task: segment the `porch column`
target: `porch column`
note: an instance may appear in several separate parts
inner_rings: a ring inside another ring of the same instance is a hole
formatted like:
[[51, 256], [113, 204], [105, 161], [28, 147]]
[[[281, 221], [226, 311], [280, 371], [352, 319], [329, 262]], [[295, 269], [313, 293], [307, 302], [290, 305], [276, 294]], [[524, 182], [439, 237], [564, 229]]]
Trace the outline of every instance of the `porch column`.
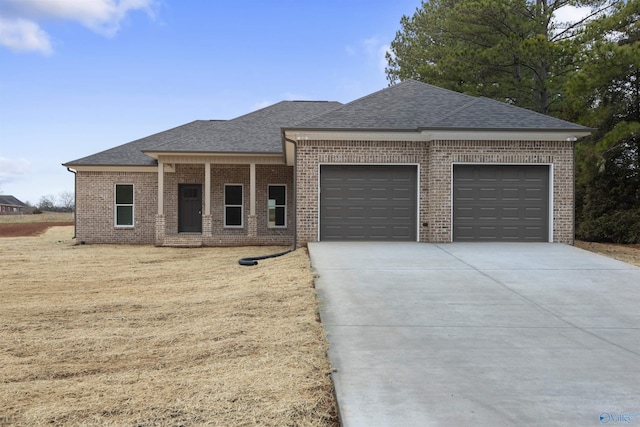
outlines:
[[164, 203], [164, 164], [159, 159], [158, 164], [158, 172], [157, 185], [158, 189], [157, 198], [157, 213], [155, 227], [155, 245], [161, 245], [164, 243], [165, 231]]
[[204, 236], [212, 236], [212, 228], [211, 205], [211, 162], [205, 162], [204, 195], [204, 214], [202, 218], [202, 232]]
[[158, 204], [157, 215], [164, 215], [164, 196], [163, 198], [164, 192], [164, 165], [162, 161], [158, 161], [158, 191], [157, 200]]
[[205, 180], [204, 185], [205, 199], [205, 208], [204, 215], [211, 215], [211, 166], [210, 162], [205, 162]]
[[257, 229], [256, 206], [256, 164], [251, 162], [250, 167], [250, 202], [248, 222], [248, 236], [253, 237], [257, 237]]

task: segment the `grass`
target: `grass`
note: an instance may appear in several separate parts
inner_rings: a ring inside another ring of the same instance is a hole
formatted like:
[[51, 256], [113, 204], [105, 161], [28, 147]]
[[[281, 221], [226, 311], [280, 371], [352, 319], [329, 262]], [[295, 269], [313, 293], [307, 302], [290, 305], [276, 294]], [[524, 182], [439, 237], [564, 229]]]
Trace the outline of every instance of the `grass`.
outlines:
[[74, 222], [74, 212], [46, 212], [39, 214], [31, 214], [9, 215], [0, 215], [0, 224], [7, 223], [22, 223], [45, 222]]
[[211, 248], [189, 249], [159, 248], [148, 246], [72, 245], [73, 227], [54, 227], [41, 236], [0, 239], [0, 337], [0, 422], [14, 426], [60, 425], [85, 426], [251, 426], [338, 426], [327, 355], [327, 344], [319, 321], [313, 279], [306, 250], [301, 249], [281, 258], [264, 261], [255, 267], [241, 267], [236, 260], [242, 256], [272, 253], [283, 248]]

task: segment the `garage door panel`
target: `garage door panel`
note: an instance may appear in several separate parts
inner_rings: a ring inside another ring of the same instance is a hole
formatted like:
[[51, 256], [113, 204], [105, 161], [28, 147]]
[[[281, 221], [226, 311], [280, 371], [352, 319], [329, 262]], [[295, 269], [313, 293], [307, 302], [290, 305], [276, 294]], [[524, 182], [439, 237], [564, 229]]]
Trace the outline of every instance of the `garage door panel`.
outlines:
[[320, 240], [415, 240], [417, 219], [417, 168], [413, 166], [394, 166], [322, 165], [320, 176]]
[[454, 182], [453, 219], [454, 241], [490, 240], [503, 241], [548, 241], [549, 183], [549, 166], [491, 165], [454, 165]]

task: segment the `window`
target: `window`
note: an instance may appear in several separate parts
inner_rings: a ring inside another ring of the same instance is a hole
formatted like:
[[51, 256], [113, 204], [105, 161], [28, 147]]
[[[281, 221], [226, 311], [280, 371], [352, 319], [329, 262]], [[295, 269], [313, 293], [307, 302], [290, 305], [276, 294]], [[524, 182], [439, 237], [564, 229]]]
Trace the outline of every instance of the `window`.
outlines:
[[243, 227], [243, 189], [242, 185], [225, 185], [224, 201], [225, 207], [224, 215], [225, 227]]
[[268, 185], [268, 227], [286, 227], [286, 185]]
[[115, 227], [134, 227], [134, 188], [133, 184], [115, 184]]

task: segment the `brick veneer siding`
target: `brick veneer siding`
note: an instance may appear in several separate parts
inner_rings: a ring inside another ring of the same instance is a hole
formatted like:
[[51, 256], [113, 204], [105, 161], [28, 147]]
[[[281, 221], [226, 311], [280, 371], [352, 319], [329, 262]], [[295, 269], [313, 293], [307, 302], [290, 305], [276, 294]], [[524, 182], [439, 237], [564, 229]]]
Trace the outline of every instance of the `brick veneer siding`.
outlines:
[[434, 242], [450, 242], [452, 225], [451, 216], [451, 189], [452, 163], [521, 164], [553, 164], [553, 185], [553, 242], [574, 244], [574, 178], [573, 143], [563, 141], [431, 141], [429, 145], [429, 207], [427, 217], [429, 223], [427, 241]]
[[[383, 142], [361, 141], [297, 141], [297, 221], [298, 245], [318, 240], [318, 173], [320, 164], [391, 164], [419, 166], [419, 240], [425, 242], [451, 242], [451, 189], [452, 165], [456, 163], [518, 164], [553, 164], [553, 241], [574, 244], [574, 181], [573, 146], [572, 142], [518, 141], [435, 141], [427, 142], [391, 141]], [[261, 245], [290, 245], [293, 241], [294, 219], [293, 168], [282, 165], [256, 165], [256, 217], [250, 218], [250, 165], [223, 165], [211, 164], [211, 218], [204, 217], [203, 228], [210, 229], [211, 233], [204, 232], [201, 237], [202, 244], [216, 246]], [[157, 190], [157, 172], [77, 172], [77, 240], [89, 243], [132, 243], [149, 244], [163, 240], [156, 235]], [[165, 172], [164, 215], [159, 222], [167, 236], [178, 236], [178, 185], [185, 183], [202, 184], [204, 191], [204, 165], [177, 164], [175, 172]], [[135, 194], [135, 228], [115, 228], [114, 223], [114, 187], [115, 183], [134, 184]], [[237, 228], [224, 228], [224, 184], [242, 184], [244, 189], [244, 227]], [[283, 184], [287, 186], [287, 228], [267, 228], [267, 192], [269, 184]]]
[[[204, 165], [177, 164], [174, 172], [165, 172], [164, 177], [164, 216], [157, 217], [157, 170], [149, 173], [109, 172], [77, 172], [77, 226], [76, 231], [77, 241], [87, 243], [162, 244], [167, 236], [178, 236], [178, 184], [201, 184], [204, 192]], [[199, 240], [202, 245], [214, 246], [269, 245], [287, 246], [293, 244], [294, 215], [293, 182], [293, 168], [282, 165], [256, 165], [256, 216], [250, 219], [250, 165], [219, 165], [211, 164], [211, 214], [209, 218], [203, 216], [203, 231], [210, 228], [211, 234], [203, 233]], [[134, 207], [134, 228], [116, 228], [114, 224], [114, 187], [115, 183], [134, 184], [135, 200]], [[224, 184], [243, 184], [244, 224], [242, 228], [224, 228]], [[269, 184], [281, 184], [287, 186], [287, 228], [269, 228], [267, 221], [268, 214], [267, 207], [268, 188]], [[249, 222], [255, 222], [254, 232], [250, 231]], [[204, 216], [204, 194], [202, 210]], [[188, 237], [183, 244], [188, 245]]]
[[418, 164], [420, 172], [419, 227], [418, 233], [420, 242], [451, 242], [451, 195], [452, 164], [457, 163], [517, 164], [553, 164], [553, 241], [573, 244], [574, 230], [573, 144], [569, 142], [523, 141], [439, 141], [421, 142], [319, 141], [297, 141], [297, 223], [298, 245], [318, 240], [318, 176], [320, 164]]
[[[155, 227], [157, 207], [157, 174], [153, 168], [151, 173], [137, 172], [77, 172], [76, 215], [76, 241], [88, 243], [134, 244], [153, 244], [155, 237]], [[114, 192], [115, 184], [134, 184], [134, 227], [130, 228], [115, 227], [114, 208], [115, 210]]]
[[[223, 246], [252, 245], [291, 245], [293, 241], [293, 168], [282, 165], [256, 165], [256, 218], [250, 218], [250, 165], [211, 165], [211, 193], [212, 237], [204, 237], [204, 245]], [[282, 184], [287, 186], [287, 228], [268, 228], [267, 219], [268, 213], [267, 208], [268, 184]], [[224, 184], [243, 184], [243, 228], [232, 228], [224, 227]], [[251, 221], [255, 222], [255, 235], [251, 235], [250, 225]], [[202, 172], [202, 183], [204, 179], [204, 166], [201, 166]], [[177, 224], [175, 230], [177, 233]]]
[[[423, 201], [427, 199], [428, 192], [427, 179], [428, 170], [427, 153], [424, 142], [392, 141], [303, 141], [297, 141], [297, 226], [298, 244], [301, 245], [318, 240], [318, 194], [319, 164], [380, 164], [419, 165], [420, 175], [420, 193]], [[419, 206], [420, 224], [427, 213], [427, 204], [423, 202]], [[426, 240], [426, 229], [419, 228], [420, 241]]]

